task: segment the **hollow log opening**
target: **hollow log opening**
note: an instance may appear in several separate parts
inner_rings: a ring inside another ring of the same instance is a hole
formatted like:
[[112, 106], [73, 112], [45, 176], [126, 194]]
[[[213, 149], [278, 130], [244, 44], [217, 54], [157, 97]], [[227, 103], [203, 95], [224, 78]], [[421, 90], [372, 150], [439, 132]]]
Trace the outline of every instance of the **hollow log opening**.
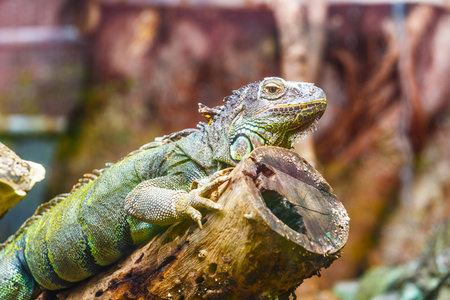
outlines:
[[276, 217], [293, 230], [297, 232], [302, 234], [306, 234], [306, 229], [305, 225], [303, 221], [303, 216], [298, 212], [293, 204], [289, 202], [286, 198], [276, 191], [270, 190], [262, 190], [261, 195], [264, 201], [269, 209]]

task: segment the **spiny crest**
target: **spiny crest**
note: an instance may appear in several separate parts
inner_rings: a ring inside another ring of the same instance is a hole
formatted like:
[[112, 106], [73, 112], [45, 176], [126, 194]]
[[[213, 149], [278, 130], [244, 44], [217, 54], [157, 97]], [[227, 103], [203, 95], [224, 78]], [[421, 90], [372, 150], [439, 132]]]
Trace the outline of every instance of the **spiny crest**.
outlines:
[[227, 116], [231, 116], [231, 112], [236, 109], [236, 105], [238, 104], [239, 100], [242, 100], [241, 96], [246, 90], [251, 89], [255, 89], [256, 92], [260, 82], [261, 81], [254, 82], [247, 85], [237, 90], [233, 90], [231, 95], [225, 97], [223, 100], [225, 104], [211, 108], [201, 103], [198, 104], [199, 107], [198, 112], [207, 119], [207, 124], [201, 123], [197, 125], [201, 129], [206, 125], [210, 125], [212, 121], [217, 119], [224, 115]]
[[[155, 140], [142, 146], [137, 150], [133, 151], [123, 158], [125, 158], [136, 154], [150, 149], [159, 147], [176, 141], [187, 136], [196, 131], [196, 129], [184, 129], [184, 130], [160, 137], [155, 138]], [[80, 178], [78, 183], [74, 185], [70, 193], [72, 193], [83, 187], [91, 182], [95, 180], [101, 175], [108, 169], [114, 165], [114, 163], [106, 163], [106, 168], [100, 169], [95, 169], [90, 173], [83, 174], [82, 178]]]
[[198, 110], [201, 115], [207, 119], [209, 125], [216, 116], [220, 114], [223, 108], [223, 106], [217, 106], [213, 108], [211, 108], [201, 103], [198, 103]]
[[[253, 93], [256, 98], [261, 81], [258, 81], [251, 83], [237, 90], [234, 90], [230, 96], [224, 98], [225, 104], [222, 111], [226, 111], [226, 114], [228, 114], [232, 111], [238, 108], [240, 102], [245, 99], [250, 99], [251, 93], [252, 95]], [[241, 97], [244, 95], [245, 93], [245, 97]]]
[[106, 164], [107, 168], [99, 169], [95, 169], [91, 172], [93, 173], [87, 173], [83, 174], [82, 178], [80, 178], [78, 183], [74, 185], [70, 193], [72, 193], [91, 182], [98, 178], [106, 169], [113, 165], [114, 164], [108, 163]]
[[201, 122], [196, 126], [200, 129], [201, 129], [209, 125], [214, 121], [218, 119], [223, 115], [226, 115], [226, 113], [221, 113], [225, 110], [226, 105], [217, 106], [212, 108], [206, 106], [206, 105], [199, 103], [199, 110], [200, 114], [206, 118], [207, 122], [208, 123]]
[[[193, 133], [197, 129], [189, 128], [191, 129], [186, 129], [166, 135], [162, 137], [158, 137], [152, 142], [146, 144], [141, 147], [137, 150], [133, 151], [123, 158], [125, 158], [133, 155], [150, 149], [155, 148], [171, 143], [175, 142]], [[114, 165], [114, 163], [106, 163], [106, 168], [93, 170], [92, 173], [88, 173], [84, 174], [72, 188], [70, 194], [74, 192], [95, 180], [101, 175], [108, 169]]]
[[[141, 147], [138, 151], [148, 150], [154, 148], [174, 142], [175, 142], [183, 138], [188, 136], [194, 132], [198, 131], [197, 130], [193, 128], [189, 128], [180, 131], [159, 137], [155, 138], [155, 141], [147, 144]], [[128, 155], [131, 155], [135, 153], [136, 152], [133, 152]]]
[[98, 178], [101, 174], [111, 166], [114, 164], [110, 163], [107, 163], [106, 168], [93, 170], [92, 173], [88, 173], [84, 174], [82, 178], [80, 178], [78, 183], [74, 185], [70, 193], [66, 193], [60, 194], [53, 198], [47, 202], [40, 205], [32, 216], [25, 221], [18, 230], [18, 231], [9, 237], [4, 243], [0, 244], [0, 251], [4, 248], [12, 241], [21, 234], [32, 224], [46, 213], [56, 206], [77, 190]]
[[62, 201], [66, 199], [71, 193], [66, 193], [58, 195], [49, 201], [40, 205], [32, 216], [26, 220], [14, 234], [9, 237], [8, 238], [5, 242], [0, 244], [0, 251], [3, 249], [11, 242], [17, 237], [21, 235], [28, 227], [50, 210]]
[[[196, 129], [184, 129], [184, 130], [160, 137], [155, 138], [155, 140], [142, 146], [137, 150], [133, 151], [123, 158], [129, 157], [136, 154], [150, 149], [159, 147], [170, 143], [175, 142], [187, 136], [196, 131]], [[72, 193], [88, 184], [97, 179], [101, 175], [108, 169], [114, 165], [114, 163], [106, 163], [106, 168], [100, 169], [95, 169], [90, 173], [83, 174], [82, 178], [80, 178], [78, 183], [74, 185], [70, 193]]]

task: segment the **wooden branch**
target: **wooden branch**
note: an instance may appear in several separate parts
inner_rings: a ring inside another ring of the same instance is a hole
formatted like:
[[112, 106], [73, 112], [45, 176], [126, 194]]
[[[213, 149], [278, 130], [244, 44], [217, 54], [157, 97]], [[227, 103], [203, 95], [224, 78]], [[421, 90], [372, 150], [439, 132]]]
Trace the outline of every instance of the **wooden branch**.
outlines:
[[[203, 230], [189, 220], [173, 225], [146, 245], [105, 272], [101, 273], [71, 289], [58, 293], [57, 297], [64, 299], [256, 299], [289, 293], [305, 279], [318, 274], [321, 268], [327, 267], [340, 255], [339, 251], [345, 245], [348, 235], [348, 216], [343, 206], [337, 199], [329, 185], [316, 170], [296, 154], [286, 149], [274, 147], [262, 147], [256, 149], [231, 172], [232, 179], [218, 201], [224, 207], [222, 212], [203, 212]], [[47, 292], [39, 296], [43, 299], [52, 295]]]
[[13, 207], [24, 198], [34, 185], [35, 183], [45, 179], [45, 170], [43, 166], [34, 162], [23, 160], [14, 152], [3, 144], [0, 142], [0, 220], [6, 212]]

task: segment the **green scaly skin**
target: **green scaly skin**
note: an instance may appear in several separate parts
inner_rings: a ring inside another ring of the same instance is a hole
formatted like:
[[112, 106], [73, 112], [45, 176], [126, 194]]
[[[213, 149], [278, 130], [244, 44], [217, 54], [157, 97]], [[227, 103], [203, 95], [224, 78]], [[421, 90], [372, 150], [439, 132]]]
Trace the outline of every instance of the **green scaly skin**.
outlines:
[[[35, 215], [23, 225], [21, 229], [4, 244], [0, 253], [0, 299], [31, 299], [44, 289], [54, 290], [68, 287], [95, 274], [147, 242], [167, 226], [186, 218], [191, 218], [201, 226], [201, 215], [197, 208], [221, 209], [220, 205], [203, 196], [205, 189], [212, 189], [229, 179], [220, 170], [234, 166], [256, 147], [268, 145], [291, 148], [295, 138], [313, 129], [326, 108], [325, 94], [322, 90], [309, 83], [292, 82], [273, 77], [245, 86], [224, 99], [225, 105], [212, 108], [201, 105], [199, 110], [210, 122], [198, 124], [198, 129], [185, 130], [159, 139], [130, 154], [112, 166], [85, 176], [70, 194], [61, 195], [40, 207]], [[191, 189], [192, 182], [207, 176], [217, 177], [212, 184], [204, 188]]]

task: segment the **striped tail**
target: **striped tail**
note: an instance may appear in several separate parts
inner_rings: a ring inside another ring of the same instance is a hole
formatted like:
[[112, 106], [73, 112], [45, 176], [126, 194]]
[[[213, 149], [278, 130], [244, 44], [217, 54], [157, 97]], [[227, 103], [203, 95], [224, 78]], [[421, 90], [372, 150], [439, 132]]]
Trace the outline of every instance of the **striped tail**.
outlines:
[[37, 284], [30, 273], [23, 255], [24, 235], [22, 235], [15, 240], [15, 241], [4, 248], [0, 253], [0, 299], [5, 300], [28, 300], [34, 298], [40, 290]]

